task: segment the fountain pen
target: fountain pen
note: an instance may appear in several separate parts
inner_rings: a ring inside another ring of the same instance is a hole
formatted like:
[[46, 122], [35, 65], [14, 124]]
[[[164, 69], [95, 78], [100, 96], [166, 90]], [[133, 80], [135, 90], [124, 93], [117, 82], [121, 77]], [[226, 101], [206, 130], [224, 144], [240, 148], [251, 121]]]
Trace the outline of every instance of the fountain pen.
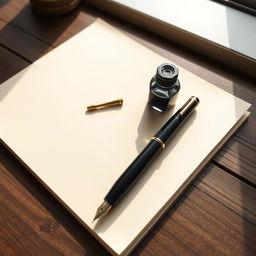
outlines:
[[152, 137], [150, 141], [142, 151], [128, 167], [117, 180], [113, 185], [105, 197], [103, 202], [98, 208], [94, 217], [93, 221], [99, 218], [104, 216], [108, 213], [111, 208], [115, 206], [134, 184], [135, 182], [154, 158], [161, 150], [165, 148], [166, 144], [170, 138], [178, 129], [187, 118], [199, 103], [199, 99], [195, 96], [191, 96], [181, 108], [170, 118], [156, 134]]

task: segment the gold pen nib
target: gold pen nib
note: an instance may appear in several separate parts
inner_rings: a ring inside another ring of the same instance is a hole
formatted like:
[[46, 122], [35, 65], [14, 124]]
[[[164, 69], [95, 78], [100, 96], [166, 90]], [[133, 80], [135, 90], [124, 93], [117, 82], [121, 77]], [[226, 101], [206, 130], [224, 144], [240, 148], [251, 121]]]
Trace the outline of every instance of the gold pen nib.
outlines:
[[104, 201], [97, 209], [96, 214], [93, 220], [93, 222], [97, 219], [107, 214], [107, 213], [110, 209], [112, 207], [108, 202]]

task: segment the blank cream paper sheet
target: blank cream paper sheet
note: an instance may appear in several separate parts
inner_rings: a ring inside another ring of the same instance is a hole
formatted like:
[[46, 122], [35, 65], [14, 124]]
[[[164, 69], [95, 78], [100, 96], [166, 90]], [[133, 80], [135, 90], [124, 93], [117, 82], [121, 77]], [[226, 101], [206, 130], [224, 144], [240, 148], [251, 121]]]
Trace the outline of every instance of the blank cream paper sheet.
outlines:
[[[227, 93], [204, 80], [179, 67], [179, 77], [181, 84], [181, 90], [175, 107], [163, 115], [155, 113], [147, 107], [150, 79], [155, 74], [157, 66], [165, 62], [173, 62], [162, 57], [129, 38], [99, 19], [94, 23], [4, 83], [0, 87], [0, 136], [3, 141], [47, 188], [55, 194], [62, 202], [113, 254], [124, 255], [130, 251], [166, 207], [173, 201], [202, 165], [212, 151], [237, 122], [243, 119], [249, 104]], [[154, 134], [192, 94], [200, 99], [200, 103], [195, 112], [178, 132], [163, 152], [151, 165], [129, 193], [111, 212], [104, 220], [92, 223], [97, 208], [114, 182], [143, 148]], [[124, 101], [123, 107], [104, 110], [89, 114], [85, 112], [87, 105], [113, 100], [121, 97]]]

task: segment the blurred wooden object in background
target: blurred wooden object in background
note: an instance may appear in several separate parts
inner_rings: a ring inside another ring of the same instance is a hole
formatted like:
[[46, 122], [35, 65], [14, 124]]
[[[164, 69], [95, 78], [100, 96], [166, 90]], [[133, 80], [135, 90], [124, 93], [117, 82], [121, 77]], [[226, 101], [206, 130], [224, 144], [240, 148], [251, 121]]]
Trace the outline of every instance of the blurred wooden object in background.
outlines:
[[56, 15], [63, 14], [69, 12], [73, 10], [77, 7], [80, 2], [80, 0], [30, 0], [31, 6], [37, 11], [43, 14], [52, 15]]

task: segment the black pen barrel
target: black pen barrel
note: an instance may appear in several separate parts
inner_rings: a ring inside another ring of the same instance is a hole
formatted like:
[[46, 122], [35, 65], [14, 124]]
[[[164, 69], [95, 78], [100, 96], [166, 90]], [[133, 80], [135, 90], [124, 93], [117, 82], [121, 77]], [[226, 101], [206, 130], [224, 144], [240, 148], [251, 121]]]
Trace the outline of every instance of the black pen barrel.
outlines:
[[199, 103], [199, 99], [197, 97], [191, 96], [188, 101], [174, 114], [163, 126], [155, 135], [155, 137], [159, 138], [165, 145], [172, 136], [178, 129], [189, 116], [198, 104]]
[[116, 204], [128, 191], [133, 185], [144, 170], [150, 163], [154, 158], [165, 146], [168, 140], [186, 119], [195, 108], [199, 102], [199, 99], [193, 96], [192, 96], [165, 124], [152, 138], [150, 142], [143, 150], [128, 167], [118, 179], [114, 184], [104, 199], [108, 203], [112, 206]]
[[106, 201], [112, 206], [118, 202], [128, 191], [133, 185], [146, 167], [153, 159], [162, 148], [160, 144], [156, 141], [152, 140], [127, 168], [114, 184], [104, 199]]

